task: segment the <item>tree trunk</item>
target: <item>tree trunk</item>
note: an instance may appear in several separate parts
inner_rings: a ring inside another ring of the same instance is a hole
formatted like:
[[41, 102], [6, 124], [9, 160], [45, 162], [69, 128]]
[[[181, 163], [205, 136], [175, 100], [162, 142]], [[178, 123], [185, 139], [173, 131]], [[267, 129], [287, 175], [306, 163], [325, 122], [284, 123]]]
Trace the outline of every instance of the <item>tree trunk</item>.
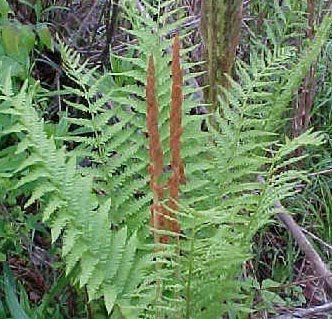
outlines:
[[206, 101], [211, 104], [210, 112], [217, 111], [217, 102], [218, 86], [228, 87], [229, 83], [225, 74], [231, 75], [235, 57], [236, 49], [240, 41], [240, 35], [242, 20], [242, 16], [243, 0], [204, 0], [202, 3], [201, 28], [206, 49], [207, 71], [207, 80], [208, 88], [206, 89], [205, 96]]
[[[310, 69], [304, 80], [301, 88], [298, 94], [297, 100], [294, 109], [293, 132], [294, 137], [298, 136], [304, 132], [308, 128], [310, 121], [311, 114], [315, 96], [316, 86], [316, 81], [315, 77], [316, 71], [316, 64], [313, 64]], [[308, 25], [307, 34], [309, 39], [313, 40], [315, 36], [314, 27], [315, 29], [315, 5], [314, 0], [307, 0]]]

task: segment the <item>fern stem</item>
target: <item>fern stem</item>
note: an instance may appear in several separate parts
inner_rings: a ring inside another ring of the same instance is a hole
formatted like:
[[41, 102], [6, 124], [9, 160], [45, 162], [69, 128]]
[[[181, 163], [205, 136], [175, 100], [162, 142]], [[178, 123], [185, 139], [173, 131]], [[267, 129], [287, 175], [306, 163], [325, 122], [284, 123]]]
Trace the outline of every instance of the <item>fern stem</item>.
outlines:
[[101, 145], [101, 139], [97, 129], [95, 118], [95, 115], [92, 109], [89, 93], [84, 83], [80, 83], [80, 85], [84, 93], [84, 97], [88, 104], [89, 113], [91, 114], [91, 121], [93, 132], [94, 135], [97, 142], [97, 144], [98, 154], [100, 158], [103, 158], [104, 154], [104, 152]]
[[194, 246], [195, 236], [195, 232], [193, 229], [192, 234], [192, 235], [190, 239], [190, 250], [189, 261], [188, 274], [186, 290], [186, 318], [189, 319], [190, 319], [191, 299], [191, 279], [193, 270], [193, 266]]
[[87, 288], [88, 287], [84, 286], [84, 293], [86, 305], [87, 315], [87, 319], [92, 319], [93, 317], [93, 313], [91, 305], [89, 302], [89, 300]]
[[91, 120], [94, 132], [95, 137], [97, 142], [98, 153], [100, 158], [103, 158], [104, 156], [104, 152], [102, 148], [100, 140], [101, 140], [100, 135], [98, 133], [97, 126], [96, 128], [95, 121], [95, 117], [92, 111], [91, 114]]

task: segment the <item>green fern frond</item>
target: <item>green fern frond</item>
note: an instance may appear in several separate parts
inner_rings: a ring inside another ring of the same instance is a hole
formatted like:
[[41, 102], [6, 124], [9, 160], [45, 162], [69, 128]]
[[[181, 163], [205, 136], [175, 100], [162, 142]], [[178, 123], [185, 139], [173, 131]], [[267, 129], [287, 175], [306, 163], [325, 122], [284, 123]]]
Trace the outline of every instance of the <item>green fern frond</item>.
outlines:
[[[21, 92], [14, 96], [1, 95], [4, 101], [0, 106], [0, 114], [4, 109], [7, 114], [10, 106], [13, 116], [12, 126], [7, 130], [19, 133], [20, 141], [16, 147], [18, 151], [16, 156], [20, 157], [24, 154], [26, 158], [9, 172], [11, 177], [15, 176], [20, 178], [15, 188], [29, 185], [32, 195], [25, 205], [28, 206], [37, 200], [44, 206], [44, 220], [50, 224], [52, 233], [52, 241], [57, 240], [63, 233], [63, 256], [66, 261], [66, 271], [68, 275], [75, 268], [79, 269], [77, 281], [82, 285], [87, 285], [91, 299], [107, 294], [106, 298], [109, 298], [107, 287], [112, 284], [116, 275], [122, 281], [116, 282], [117, 288], [116, 301], [126, 303], [128, 308], [128, 293], [125, 289], [126, 283], [132, 269], [136, 269], [140, 263], [140, 257], [136, 255], [138, 244], [137, 237], [134, 233], [129, 235], [125, 227], [116, 232], [110, 229], [112, 216], [110, 212], [111, 200], [98, 204], [96, 196], [93, 192], [92, 176], [82, 176], [77, 168], [75, 156], [70, 156], [62, 149], [56, 149], [54, 139], [46, 136], [43, 123], [39, 118], [36, 111], [32, 106], [30, 95], [22, 88]], [[107, 310], [111, 311], [109, 302]], [[138, 278], [139, 282], [144, 279]], [[16, 154], [12, 150], [11, 154]]]

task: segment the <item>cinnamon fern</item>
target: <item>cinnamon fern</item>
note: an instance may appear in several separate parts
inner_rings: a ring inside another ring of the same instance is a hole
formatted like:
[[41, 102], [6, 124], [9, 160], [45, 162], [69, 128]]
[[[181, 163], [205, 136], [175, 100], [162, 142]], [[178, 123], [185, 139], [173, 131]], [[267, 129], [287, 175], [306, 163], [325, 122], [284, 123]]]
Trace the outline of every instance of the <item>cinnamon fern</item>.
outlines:
[[[239, 282], [242, 264], [250, 257], [252, 239], [256, 232], [273, 218], [275, 202], [293, 196], [296, 183], [305, 178], [306, 173], [293, 168], [295, 163], [303, 157], [294, 157], [294, 150], [301, 146], [322, 144], [322, 136], [317, 133], [308, 132], [292, 140], [275, 134], [281, 115], [288, 107], [295, 89], [322, 46], [331, 20], [324, 20], [317, 41], [310, 46], [307, 57], [293, 59], [293, 52], [283, 48], [275, 52], [264, 50], [252, 56], [251, 65], [238, 64], [239, 84], [229, 79], [230, 87], [225, 92], [219, 106], [222, 117], [215, 117], [218, 124], [205, 132], [201, 131], [202, 116], [190, 115], [190, 110], [198, 105], [193, 93], [198, 89], [187, 84], [189, 79], [199, 75], [191, 72], [193, 65], [185, 61], [185, 54], [194, 48], [180, 49], [181, 56], [175, 54], [186, 34], [181, 34], [172, 49], [174, 31], [185, 21], [179, 8], [172, 11], [165, 10], [173, 1], [160, 2], [155, 6], [148, 1], [142, 0], [145, 16], [140, 18], [132, 9], [132, 1], [124, 1], [123, 8], [133, 28], [126, 31], [136, 40], [127, 56], [112, 58], [132, 65], [127, 71], [102, 73], [96, 68], [90, 68], [89, 61], [83, 61], [79, 54], [65, 45], [60, 45], [66, 73], [75, 85], [66, 88], [68, 111], [62, 117], [70, 125], [66, 136], [50, 136], [46, 134], [45, 124], [35, 109], [34, 88], [26, 84], [17, 93], [13, 90], [9, 72], [1, 84], [0, 113], [4, 123], [0, 138], [13, 138], [12, 146], [0, 153], [0, 163], [12, 163], [0, 169], [1, 180], [16, 180], [15, 189], [30, 189], [30, 197], [25, 206], [38, 202], [43, 209], [43, 219], [51, 228], [53, 242], [61, 243], [67, 274], [72, 273], [76, 284], [87, 289], [89, 300], [103, 299], [110, 318], [218, 318], [226, 312], [235, 317], [238, 311], [249, 311], [245, 293], [245, 281]], [[164, 211], [165, 227], [150, 224], [152, 203], [152, 213]], [[154, 240], [154, 236], [166, 236], [167, 240]], [[263, 177], [266, 182], [261, 184], [258, 177]], [[282, 99], [277, 98], [281, 91]], [[128, 85], [119, 85], [127, 81]]]

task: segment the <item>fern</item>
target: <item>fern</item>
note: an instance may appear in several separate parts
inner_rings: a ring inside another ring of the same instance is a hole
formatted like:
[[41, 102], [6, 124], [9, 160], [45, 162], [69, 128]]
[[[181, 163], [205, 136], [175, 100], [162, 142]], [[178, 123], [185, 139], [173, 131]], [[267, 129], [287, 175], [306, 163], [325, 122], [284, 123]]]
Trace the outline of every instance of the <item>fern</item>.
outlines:
[[258, 40], [265, 42], [268, 41], [269, 47], [277, 50], [286, 46], [295, 46], [297, 41], [306, 37], [307, 20], [306, 19], [306, 3], [292, 0], [288, 0], [281, 3], [278, 1], [263, 2], [263, 1], [258, 0], [252, 2], [251, 6], [253, 13], [260, 14], [263, 12], [267, 13], [266, 19], [264, 19], [263, 25], [266, 29], [260, 31], [258, 36], [254, 35], [253, 40], [257, 46], [265, 47], [267, 44], [262, 44], [257, 41]]
[[[148, 269], [148, 261], [135, 254], [137, 247], [137, 237], [135, 233], [129, 235], [126, 227], [111, 232], [109, 214], [110, 199], [99, 205], [92, 187], [92, 178], [88, 176], [82, 176], [76, 167], [76, 159], [62, 149], [56, 149], [53, 137], [48, 138], [44, 130], [44, 125], [32, 105], [32, 95], [26, 91], [27, 87], [25, 85], [17, 95], [10, 93], [2, 92], [0, 114], [12, 114], [12, 124], [2, 135], [9, 134], [13, 132], [17, 133], [21, 140], [15, 147], [15, 152], [11, 151], [18, 159], [24, 153], [24, 160], [13, 170], [7, 170], [5, 177], [18, 176], [19, 180], [14, 188], [29, 186], [32, 194], [25, 206], [30, 206], [36, 199], [44, 205], [44, 221], [48, 222], [52, 229], [52, 241], [56, 240], [63, 233], [63, 255], [66, 261], [66, 271], [68, 275], [73, 269], [81, 269], [77, 276], [80, 286], [87, 285], [89, 294], [91, 299], [105, 295], [105, 302], [109, 311], [112, 311], [112, 295], [115, 303], [128, 298], [128, 293], [125, 289], [129, 278], [135, 273], [136, 280], [140, 281], [139, 273], [144, 274], [140, 267], [144, 266], [144, 270]], [[112, 278], [119, 278], [116, 284], [112, 284]]]
[[[76, 86], [65, 89], [77, 98], [74, 103], [69, 97], [67, 103], [72, 110], [65, 115], [69, 125], [68, 135], [62, 139], [75, 145], [73, 151], [57, 147], [56, 138], [45, 133], [45, 124], [39, 117], [33, 105], [33, 88], [24, 85], [18, 94], [13, 93], [9, 73], [1, 88], [0, 113], [6, 120], [0, 137], [15, 136], [16, 141], [7, 149], [1, 152], [0, 162], [8, 161], [9, 155], [13, 164], [1, 169], [2, 179], [17, 178], [16, 188], [30, 188], [31, 196], [25, 206], [39, 200], [43, 208], [44, 220], [51, 227], [53, 243], [61, 237], [67, 275], [72, 272], [79, 287], [86, 286], [90, 300], [103, 298], [110, 318], [216, 318], [234, 308], [246, 311], [245, 296], [238, 282], [241, 264], [250, 257], [252, 239], [255, 233], [273, 218], [275, 202], [293, 196], [296, 183], [305, 177], [305, 173], [291, 168], [301, 157], [294, 157], [294, 150], [304, 145], [314, 145], [323, 142], [320, 134], [308, 132], [292, 140], [279, 138], [275, 131], [276, 124], [287, 107], [296, 86], [319, 51], [331, 20], [322, 23], [322, 37], [309, 48], [309, 58], [296, 60], [292, 51], [285, 49], [255, 55], [250, 66], [240, 65], [241, 83], [233, 83], [221, 103], [223, 117], [218, 119], [218, 129], [210, 127], [208, 134], [200, 131], [201, 117], [189, 116], [190, 109], [196, 106], [192, 96], [194, 88], [184, 85], [185, 99], [183, 113], [182, 157], [188, 184], [181, 186], [177, 214], [180, 218], [181, 235], [166, 229], [154, 229], [161, 234], [179, 239], [166, 244], [155, 243], [149, 226], [150, 206], [153, 195], [149, 186], [149, 164], [145, 92], [149, 57], [153, 55], [156, 71], [156, 92], [159, 108], [159, 129], [166, 165], [172, 161], [169, 139], [171, 87], [170, 56], [168, 52], [171, 47], [170, 33], [185, 19], [177, 19], [181, 13], [179, 9], [161, 14], [170, 1], [154, 6], [143, 0], [145, 8], [145, 18], [132, 19], [130, 2], [123, 3], [128, 19], [134, 21], [132, 30], [127, 31], [139, 41], [131, 49], [136, 53], [130, 57], [112, 57], [121, 65], [122, 61], [132, 66], [122, 72], [99, 74], [98, 69], [90, 69], [77, 53], [62, 44], [65, 71]], [[191, 64], [183, 64], [185, 79], [196, 75], [190, 73]], [[131, 83], [124, 87], [118, 85], [129, 78]], [[81, 168], [81, 160], [88, 160], [90, 165]], [[276, 103], [276, 98], [281, 91], [285, 96]], [[167, 179], [170, 173], [164, 172], [162, 179]], [[263, 177], [266, 182], [261, 184], [257, 177]], [[270, 117], [277, 110], [277, 118]], [[285, 70], [291, 64], [292, 71]]]
[[[235, 306], [226, 302], [230, 300], [241, 300], [239, 283], [233, 281], [239, 273], [241, 263], [249, 257], [250, 245], [254, 234], [271, 220], [275, 211], [275, 203], [284, 199], [295, 195], [296, 184], [305, 177], [305, 173], [292, 169], [297, 161], [302, 160], [303, 156], [295, 157], [294, 150], [304, 145], [316, 145], [323, 142], [322, 135], [308, 132], [293, 140], [286, 138], [283, 142], [271, 129], [276, 129], [282, 113], [287, 109], [295, 86], [299, 84], [305, 73], [293, 71], [302, 70], [309, 64], [310, 54], [305, 62], [300, 59], [289, 72], [285, 67], [289, 61], [289, 51], [281, 50], [273, 54], [256, 56], [256, 61], [249, 66], [241, 65], [239, 69], [241, 84], [233, 82], [230, 90], [224, 92], [226, 99], [220, 100], [223, 117], [218, 120], [218, 130], [214, 127], [209, 127], [212, 135], [210, 149], [214, 163], [208, 173], [212, 181], [209, 192], [213, 197], [214, 208], [204, 213], [201, 226], [205, 231], [206, 238], [190, 241], [194, 254], [190, 255], [193, 275], [199, 272], [199, 276], [187, 280], [202, 288], [193, 290], [190, 311], [186, 318], [217, 318], [217, 312], [224, 312]], [[225, 263], [220, 258], [217, 269], [202, 266], [208, 262], [207, 252], [216, 259], [234, 252], [230, 258], [234, 263]], [[275, 99], [279, 92], [290, 92], [284, 97], [277, 101], [279, 112], [275, 112]], [[310, 47], [310, 52], [319, 52], [321, 38]], [[207, 279], [199, 280], [206, 268], [210, 269], [207, 278], [211, 279], [211, 288]], [[323, 22], [320, 32], [325, 33], [332, 20]], [[213, 245], [214, 240], [224, 243], [218, 247]], [[203, 307], [202, 300], [207, 304], [211, 300], [211, 306]], [[219, 292], [225, 290], [225, 284], [228, 289], [225, 296]], [[263, 176], [267, 183], [262, 184], [259, 180]], [[279, 77], [288, 79], [283, 84]], [[221, 237], [215, 240], [210, 234]], [[225, 265], [226, 269], [221, 269], [220, 265]], [[207, 241], [209, 244], [200, 249]], [[207, 291], [202, 281], [207, 284]], [[206, 215], [211, 218], [207, 222]]]
[[[72, 94], [78, 95], [80, 102], [67, 101], [68, 105], [77, 111], [80, 117], [67, 117], [70, 134], [63, 140], [77, 143], [75, 149], [67, 154], [69, 166], [73, 167], [87, 157], [91, 163], [91, 167], [78, 168], [83, 176], [74, 185], [70, 184], [64, 193], [74, 195], [77, 188], [81, 191], [75, 195], [84, 199], [85, 210], [74, 212], [66, 212], [61, 219], [59, 214], [52, 228], [55, 240], [65, 227], [63, 249], [68, 273], [77, 265], [80, 270], [79, 280], [81, 285], [86, 285], [90, 299], [104, 296], [108, 311], [124, 311], [121, 305], [122, 291], [128, 300], [141, 283], [131, 287], [132, 291], [123, 291], [125, 279], [121, 285], [117, 285], [118, 270], [123, 269], [122, 273], [131, 276], [131, 271], [137, 271], [136, 264], [141, 262], [135, 253], [137, 248], [126, 246], [130, 243], [136, 243], [136, 236], [141, 239], [151, 236], [148, 227], [152, 195], [148, 183], [148, 170], [149, 162], [146, 133], [146, 107], [144, 87], [146, 86], [148, 56], [153, 54], [156, 62], [157, 84], [157, 96], [160, 107], [160, 128], [162, 144], [165, 153], [166, 163], [170, 163], [169, 134], [169, 118], [171, 89], [170, 56], [165, 54], [172, 44], [168, 34], [179, 22], [164, 27], [153, 20], [153, 16], [157, 11], [146, 3], [148, 16], [136, 29], [128, 31], [137, 37], [139, 45], [134, 47], [139, 58], [118, 57], [133, 66], [129, 71], [118, 74], [109, 74], [99, 75], [96, 69], [87, 70], [87, 62], [81, 63], [80, 56], [66, 46], [62, 46], [65, 69], [70, 79], [76, 83], [76, 88], [65, 88]], [[201, 118], [187, 114], [196, 105], [190, 99], [190, 95], [196, 90], [184, 87], [184, 91], [187, 96], [183, 112], [183, 119], [184, 132], [182, 140], [183, 152], [186, 169], [190, 175], [189, 181], [182, 191], [181, 201], [184, 205], [187, 199], [191, 200], [205, 183], [202, 167], [205, 171], [208, 165], [201, 166], [195, 158], [205, 151], [201, 146], [206, 143], [207, 136], [199, 132]], [[146, 296], [151, 296], [150, 305], [156, 297], [151, 291], [155, 278], [165, 277], [164, 268], [162, 274], [152, 272], [152, 278], [144, 291]], [[119, 88], [112, 79], [120, 76], [133, 79], [137, 84]], [[158, 259], [158, 263], [167, 263], [168, 255]], [[155, 307], [150, 308], [149, 312], [165, 307], [163, 303]], [[162, 18], [168, 19], [179, 11], [175, 10]], [[88, 189], [95, 189], [98, 195], [89, 194]], [[120, 240], [116, 237], [118, 233], [127, 234]], [[125, 257], [129, 249], [133, 251], [130, 256]], [[137, 304], [138, 310], [147, 308]], [[155, 250], [151, 245], [148, 254]], [[140, 292], [142, 301], [146, 298]], [[101, 209], [104, 205], [108, 205], [106, 209]], [[111, 266], [115, 269], [106, 271]], [[115, 120], [110, 124], [110, 118]], [[150, 263], [144, 263], [146, 268]], [[71, 215], [70, 220], [65, 217]], [[97, 231], [99, 237], [94, 236]], [[200, 181], [197, 187], [196, 180]]]
[[[153, 53], [156, 63], [157, 85], [158, 99], [160, 106], [160, 130], [166, 165], [170, 162], [169, 137], [169, 120], [171, 79], [169, 66], [170, 56], [165, 54], [165, 49], [171, 48], [171, 40], [167, 36], [170, 25], [166, 28], [158, 26], [151, 16], [157, 12], [146, 3], [148, 16], [133, 30], [128, 31], [138, 39], [139, 45], [134, 47], [138, 58], [118, 57], [119, 61], [124, 61], [132, 66], [129, 71], [116, 74], [106, 74], [101, 76], [92, 71], [87, 72], [82, 68], [78, 54], [63, 45], [62, 49], [67, 73], [81, 88], [77, 95], [83, 98], [82, 103], [68, 103], [74, 108], [82, 112], [85, 119], [68, 118], [68, 122], [73, 124], [79, 128], [73, 130], [67, 140], [79, 143], [74, 153], [90, 158], [94, 164], [91, 170], [83, 170], [95, 177], [95, 181], [102, 175], [104, 180], [96, 182], [97, 186], [112, 197], [112, 222], [119, 224], [123, 223], [132, 225], [131, 221], [135, 220], [135, 226], [129, 227], [129, 231], [135, 231], [147, 224], [150, 201], [152, 197], [149, 191], [147, 169], [149, 162], [147, 149], [146, 126], [146, 105], [144, 88], [146, 84], [147, 73], [147, 63], [149, 55]], [[202, 151], [201, 145], [205, 144], [206, 136], [199, 134], [201, 118], [188, 115], [190, 109], [196, 106], [190, 99], [185, 99], [183, 114], [184, 134], [182, 140], [184, 161], [193, 178], [183, 190], [187, 198], [193, 197], [186, 193], [195, 189], [195, 171], [198, 175], [202, 168], [195, 159]], [[116, 81], [111, 81], [111, 77], [120, 77], [133, 78], [137, 84], [123, 87], [116, 86]], [[194, 90], [188, 87], [184, 89], [188, 97]], [[104, 108], [104, 104], [109, 101], [112, 105], [111, 109]], [[117, 119], [115, 124], [107, 124], [110, 118]], [[135, 199], [135, 194], [139, 189], [140, 199]], [[177, 10], [166, 15], [178, 14]], [[96, 76], [97, 81], [89, 81]], [[73, 94], [77, 91], [68, 88]], [[113, 83], [107, 88], [106, 83]]]

